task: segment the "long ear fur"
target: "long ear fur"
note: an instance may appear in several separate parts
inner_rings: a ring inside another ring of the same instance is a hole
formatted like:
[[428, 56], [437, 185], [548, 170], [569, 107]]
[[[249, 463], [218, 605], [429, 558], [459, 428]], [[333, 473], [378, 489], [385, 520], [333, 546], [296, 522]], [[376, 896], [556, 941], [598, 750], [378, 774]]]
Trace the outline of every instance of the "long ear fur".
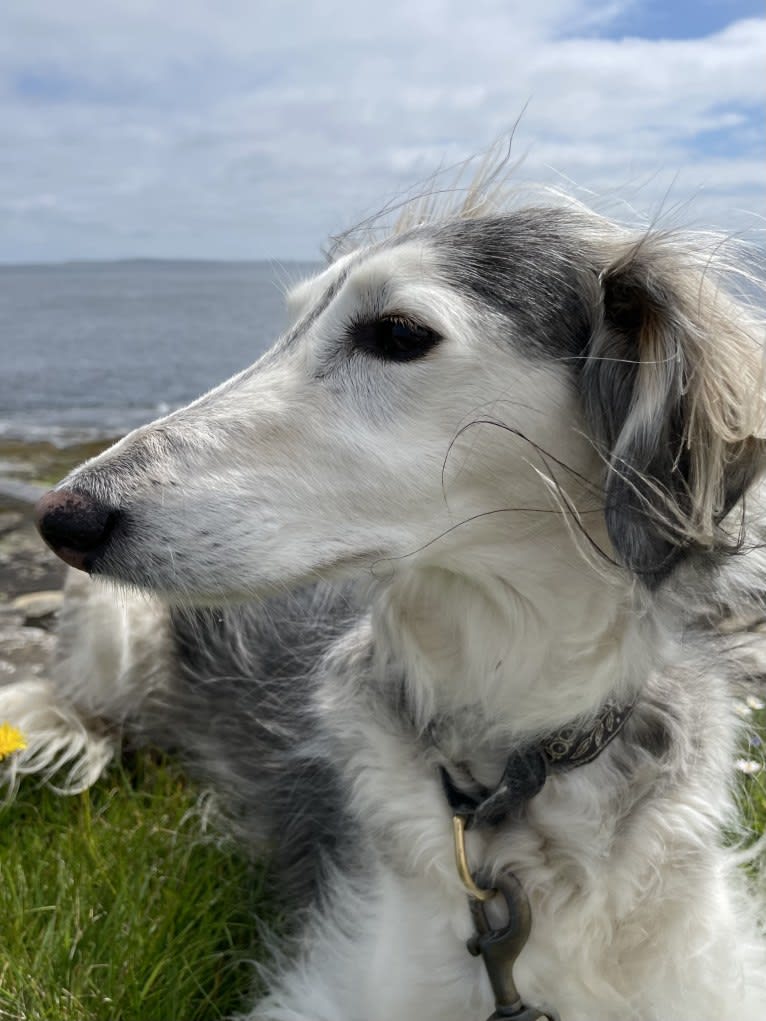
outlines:
[[706, 259], [668, 236], [650, 234], [607, 259], [599, 274], [598, 315], [583, 370], [586, 416], [606, 463], [604, 484], [606, 524], [613, 546], [623, 562], [651, 587], [659, 583], [683, 555], [691, 551], [732, 549], [732, 541], [720, 524], [762, 468], [764, 457], [763, 339], [758, 318], [722, 290]]

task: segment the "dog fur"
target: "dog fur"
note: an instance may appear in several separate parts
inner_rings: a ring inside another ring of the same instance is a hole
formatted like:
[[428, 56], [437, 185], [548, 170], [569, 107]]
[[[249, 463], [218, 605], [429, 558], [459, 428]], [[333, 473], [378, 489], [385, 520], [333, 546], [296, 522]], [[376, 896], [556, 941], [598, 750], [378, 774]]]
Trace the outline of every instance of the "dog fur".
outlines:
[[[65, 479], [61, 486], [111, 510], [116, 524], [89, 566], [92, 577], [116, 582], [121, 591], [72, 575], [53, 679], [0, 689], [0, 714], [26, 731], [30, 747], [9, 761], [10, 784], [29, 771], [57, 777], [73, 790], [91, 784], [112, 753], [115, 728], [177, 751], [196, 774], [215, 785], [239, 838], [257, 854], [267, 848], [296, 913], [294, 940], [270, 978], [270, 991], [245, 1015], [253, 1021], [484, 1021], [493, 1003], [483, 965], [465, 952], [472, 921], [453, 861], [450, 820], [438, 767], [464, 764], [478, 783], [495, 785], [509, 752], [571, 723], [586, 728], [607, 697], [637, 704], [622, 732], [593, 763], [550, 779], [523, 811], [495, 831], [468, 833], [469, 859], [493, 873], [510, 866], [530, 898], [534, 928], [515, 970], [524, 999], [563, 1021], [757, 1021], [766, 1006], [766, 959], [759, 904], [722, 832], [737, 827], [733, 789], [738, 727], [731, 690], [744, 674], [741, 640], [715, 628], [715, 606], [750, 615], [763, 609], [758, 481], [763, 465], [762, 319], [757, 302], [743, 296], [757, 276], [724, 256], [718, 239], [651, 230], [634, 233], [575, 207], [469, 208], [415, 217], [389, 237], [349, 248], [289, 297], [292, 327], [258, 363], [187, 407], [133, 433]], [[395, 328], [423, 351], [376, 347]]]

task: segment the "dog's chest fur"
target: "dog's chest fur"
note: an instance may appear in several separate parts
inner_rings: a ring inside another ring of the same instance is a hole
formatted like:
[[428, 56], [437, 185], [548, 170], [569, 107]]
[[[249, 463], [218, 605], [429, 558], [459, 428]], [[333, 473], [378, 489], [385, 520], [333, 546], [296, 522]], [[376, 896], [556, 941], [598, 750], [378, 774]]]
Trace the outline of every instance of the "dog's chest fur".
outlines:
[[[533, 932], [515, 972], [526, 1000], [540, 1007], [566, 1008], [565, 1017], [694, 1018], [688, 992], [689, 959], [709, 948], [720, 864], [708, 838], [725, 810], [726, 792], [718, 788], [719, 764], [730, 753], [726, 695], [708, 688], [704, 704], [695, 702], [693, 679], [671, 675], [651, 680], [622, 735], [591, 765], [548, 781], [543, 791], [515, 818], [490, 833], [469, 834], [469, 853], [474, 864], [491, 870], [512, 869], [532, 901]], [[431, 727], [419, 727], [402, 678], [376, 677], [373, 639], [365, 623], [341, 640], [331, 654], [318, 696], [328, 754], [339, 767], [351, 815], [358, 825], [357, 870], [333, 881], [331, 921], [337, 912], [342, 919], [332, 936], [358, 964], [349, 968], [349, 1017], [354, 1017], [352, 1002], [363, 1003], [367, 1021], [395, 1017], [439, 1016], [457, 1021], [491, 1012], [492, 1000], [481, 963], [469, 957], [464, 944], [472, 930], [466, 897], [455, 870], [448, 808], [437, 767], [466, 748], [471, 771], [501, 773], [502, 748], [477, 741], [479, 719], [446, 719]], [[716, 976], [703, 966], [694, 984], [705, 1011], [722, 995]], [[689, 741], [697, 746], [693, 761], [682, 765]], [[704, 876], [699, 895], [689, 888]]]

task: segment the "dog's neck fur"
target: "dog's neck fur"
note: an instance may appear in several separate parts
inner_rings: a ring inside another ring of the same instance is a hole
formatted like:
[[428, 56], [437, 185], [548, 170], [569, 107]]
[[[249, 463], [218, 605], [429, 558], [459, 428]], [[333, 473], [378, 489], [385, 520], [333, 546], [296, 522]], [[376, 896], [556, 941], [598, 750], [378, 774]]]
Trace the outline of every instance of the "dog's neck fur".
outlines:
[[557, 556], [553, 549], [546, 564], [537, 563], [533, 572], [515, 571], [512, 577], [487, 569], [478, 573], [474, 556], [470, 572], [428, 566], [402, 573], [383, 588], [372, 606], [375, 646], [400, 668], [392, 671], [390, 661], [381, 668], [387, 676], [404, 676], [408, 701], [417, 726], [423, 730], [435, 720], [450, 719], [474, 757], [478, 748], [497, 747], [497, 755], [576, 720], [587, 721], [609, 697], [629, 702], [651, 670], [650, 648], [656, 657], [661, 644], [652, 612], [635, 613], [642, 594], [617, 570], [607, 577], [568, 553]]

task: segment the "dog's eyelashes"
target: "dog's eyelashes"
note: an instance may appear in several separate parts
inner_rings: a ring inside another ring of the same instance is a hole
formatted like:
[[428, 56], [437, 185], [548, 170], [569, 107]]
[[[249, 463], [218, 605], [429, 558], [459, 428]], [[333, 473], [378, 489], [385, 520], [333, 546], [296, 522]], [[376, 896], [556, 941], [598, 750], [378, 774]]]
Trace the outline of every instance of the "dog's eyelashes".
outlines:
[[350, 336], [353, 350], [363, 352], [385, 361], [406, 362], [423, 357], [442, 339], [435, 331], [407, 317], [392, 315], [373, 320], [356, 323], [351, 327]]

